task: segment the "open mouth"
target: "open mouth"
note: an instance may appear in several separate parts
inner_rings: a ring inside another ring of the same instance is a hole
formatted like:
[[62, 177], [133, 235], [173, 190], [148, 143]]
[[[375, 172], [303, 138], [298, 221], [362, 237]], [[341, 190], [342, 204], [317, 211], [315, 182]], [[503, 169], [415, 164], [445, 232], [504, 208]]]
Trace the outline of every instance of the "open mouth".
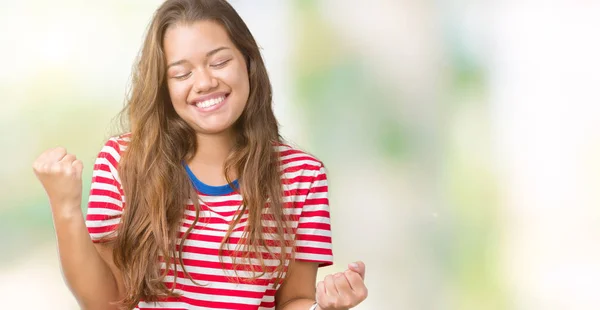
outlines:
[[213, 110], [224, 104], [224, 103], [229, 95], [230, 94], [220, 94], [220, 95], [193, 103], [191, 104], [202, 110], [208, 111]]
[[224, 95], [219, 97], [210, 99], [196, 103], [196, 106], [200, 108], [208, 108], [216, 105], [222, 102], [227, 97]]

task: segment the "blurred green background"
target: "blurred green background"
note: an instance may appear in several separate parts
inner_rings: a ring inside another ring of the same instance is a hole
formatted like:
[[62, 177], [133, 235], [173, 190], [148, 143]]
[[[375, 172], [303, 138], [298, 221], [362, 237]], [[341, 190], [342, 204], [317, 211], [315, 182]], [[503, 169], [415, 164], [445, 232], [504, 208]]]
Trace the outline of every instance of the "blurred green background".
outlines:
[[[600, 96], [597, 91], [600, 80], [599, 4], [591, 2], [503, 2], [464, 0], [457, 1], [237, 0], [231, 2], [250, 27], [262, 49], [274, 89], [275, 108], [285, 138], [323, 160], [329, 171], [336, 265], [320, 270], [320, 277], [344, 269], [349, 262], [359, 259], [366, 261], [369, 298], [356, 309], [598, 309], [600, 298], [595, 289], [600, 278], [600, 193]], [[152, 13], [162, 1], [106, 1], [98, 2], [25, 0], [0, 3], [0, 97], [3, 101], [0, 116], [0, 157], [0, 287], [1, 309], [77, 309], [61, 277], [52, 222], [44, 191], [31, 171], [31, 163], [44, 149], [62, 145], [84, 161], [84, 197], [89, 189], [93, 161], [106, 138], [117, 132], [115, 117], [123, 104], [130, 71]]]

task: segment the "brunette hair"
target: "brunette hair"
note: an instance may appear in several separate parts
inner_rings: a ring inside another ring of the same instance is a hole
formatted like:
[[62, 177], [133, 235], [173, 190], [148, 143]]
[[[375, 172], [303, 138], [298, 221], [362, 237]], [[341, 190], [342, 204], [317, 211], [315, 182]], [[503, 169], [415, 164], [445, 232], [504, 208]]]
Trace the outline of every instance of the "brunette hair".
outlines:
[[[237, 48], [245, 56], [250, 88], [248, 101], [242, 114], [235, 124], [236, 137], [235, 146], [225, 163], [225, 177], [233, 171], [238, 176], [240, 193], [243, 198], [242, 206], [221, 244], [219, 254], [222, 263], [222, 252], [236, 224], [240, 222], [244, 213], [248, 214], [247, 225], [237, 249], [238, 253], [246, 253], [236, 258], [248, 261], [252, 258], [260, 259], [262, 274], [249, 265], [255, 280], [267, 270], [261, 250], [268, 250], [267, 258], [278, 259], [280, 264], [273, 271], [276, 275], [275, 285], [281, 282], [286, 268], [287, 248], [290, 243], [285, 238], [287, 230], [283, 212], [282, 198], [283, 192], [279, 156], [275, 147], [281, 140], [272, 107], [272, 88], [259, 48], [247, 26], [230, 4], [223, 0], [167, 0], [157, 10], [150, 24], [139, 56], [133, 71], [130, 91], [122, 115], [129, 125], [130, 140], [119, 163], [118, 169], [126, 199], [126, 204], [114, 243], [114, 263], [122, 271], [126, 294], [120, 304], [130, 310], [141, 301], [156, 301], [163, 297], [178, 295], [163, 282], [170, 270], [177, 277], [177, 261], [183, 267], [182, 254], [183, 243], [199, 219], [200, 211], [196, 193], [182, 164], [193, 157], [197, 144], [194, 131], [173, 109], [166, 83], [166, 68], [163, 41], [166, 30], [177, 24], [189, 24], [199, 21], [212, 21], [222, 25]], [[186, 205], [191, 198], [197, 211], [195, 221], [177, 243]], [[268, 220], [277, 224], [266, 233], [262, 223], [267, 213]], [[189, 273], [183, 268], [184, 275], [191, 279]], [[279, 246], [276, 251], [271, 250], [274, 244]], [[166, 266], [161, 272], [161, 262]], [[233, 180], [227, 179], [231, 186]]]

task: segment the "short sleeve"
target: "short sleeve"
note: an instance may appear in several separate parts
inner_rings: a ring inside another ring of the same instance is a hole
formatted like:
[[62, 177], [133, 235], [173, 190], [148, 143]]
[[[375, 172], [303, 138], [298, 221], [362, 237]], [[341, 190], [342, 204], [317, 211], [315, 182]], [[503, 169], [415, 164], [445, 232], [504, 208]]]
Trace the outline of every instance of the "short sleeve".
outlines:
[[302, 261], [317, 262], [321, 266], [328, 266], [333, 264], [333, 257], [331, 231], [330, 214], [328, 196], [328, 186], [325, 168], [321, 165], [310, 185], [310, 188], [306, 197], [299, 220], [296, 233], [296, 241], [295, 245], [296, 253], [295, 259]]
[[118, 162], [120, 158], [121, 149], [118, 140], [112, 138], [102, 148], [94, 164], [86, 220], [86, 226], [93, 242], [102, 242], [107, 241], [115, 237], [117, 228], [120, 222], [124, 204], [124, 197], [117, 169]]

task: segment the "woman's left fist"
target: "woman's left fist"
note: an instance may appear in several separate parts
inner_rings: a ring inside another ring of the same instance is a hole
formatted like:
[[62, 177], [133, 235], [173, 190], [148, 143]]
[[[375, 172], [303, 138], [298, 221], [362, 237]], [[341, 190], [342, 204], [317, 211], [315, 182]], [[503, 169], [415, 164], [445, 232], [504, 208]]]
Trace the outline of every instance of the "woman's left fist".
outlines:
[[349, 269], [342, 273], [338, 273], [326, 276], [325, 279], [317, 284], [316, 298], [318, 306], [317, 310], [346, 310], [356, 306], [368, 297], [368, 291], [364, 283], [366, 265], [363, 262], [359, 261], [348, 265]]

